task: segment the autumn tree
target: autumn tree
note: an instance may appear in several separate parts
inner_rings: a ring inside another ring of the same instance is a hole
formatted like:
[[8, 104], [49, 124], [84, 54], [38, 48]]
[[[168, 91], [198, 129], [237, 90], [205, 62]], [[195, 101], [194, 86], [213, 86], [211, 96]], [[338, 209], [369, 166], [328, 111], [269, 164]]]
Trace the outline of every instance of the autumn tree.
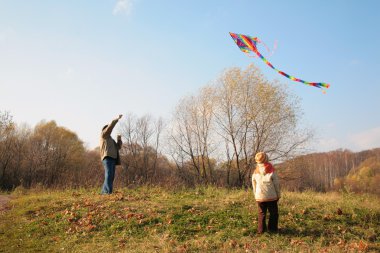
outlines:
[[73, 186], [86, 187], [101, 187], [104, 181], [104, 169], [100, 159], [100, 152], [99, 148], [96, 148], [92, 150], [86, 150], [83, 157], [83, 167], [75, 173], [75, 178], [71, 180]]
[[244, 70], [237, 68], [231, 68], [226, 70], [216, 82], [217, 92], [217, 109], [215, 113], [215, 117], [218, 128], [217, 129], [225, 144], [225, 156], [230, 168], [227, 168], [227, 182], [229, 182], [229, 171], [233, 168], [237, 173], [238, 185], [247, 184], [254, 162], [253, 158], [256, 153], [260, 151], [264, 151], [268, 153], [272, 161], [276, 161], [283, 160], [296, 154], [311, 137], [311, 132], [306, 130], [301, 130], [298, 125], [298, 121], [300, 114], [300, 110], [297, 99], [293, 96], [282, 86], [268, 81], [264, 78], [259, 70], [254, 65], [250, 65]]
[[380, 184], [380, 155], [375, 155], [365, 160], [358, 166], [350, 171], [350, 172], [346, 177], [338, 178], [334, 182], [336, 187], [341, 189], [348, 190], [360, 193], [366, 192], [367, 193], [372, 193], [380, 195], [379, 182]]
[[63, 127], [57, 126], [56, 121], [51, 121], [47, 122], [41, 122], [35, 127], [30, 139], [29, 144], [30, 151], [29, 156], [30, 161], [29, 165], [30, 171], [28, 186], [36, 182], [41, 183], [45, 186], [51, 186], [60, 183], [64, 184], [68, 182], [72, 182], [75, 178], [75, 174], [83, 167], [83, 161], [85, 150], [82, 142], [75, 133]]
[[6, 182], [8, 180], [7, 175], [11, 172], [10, 168], [14, 158], [15, 154], [13, 150], [15, 146], [15, 125], [13, 121], [12, 116], [7, 112], [0, 112], [0, 185], [3, 187], [9, 187]]
[[[310, 131], [298, 129], [298, 121], [300, 114], [300, 110], [297, 99], [293, 96], [282, 86], [268, 81], [264, 78], [259, 70], [254, 65], [250, 65], [244, 70], [237, 68], [226, 69], [217, 81], [218, 108], [215, 113], [218, 127], [217, 131], [224, 141], [226, 161], [235, 169], [238, 177], [237, 185], [246, 185], [254, 163], [253, 156], [260, 151], [264, 151], [268, 153], [272, 162], [286, 159], [300, 151], [311, 136]], [[235, 162], [228, 162], [231, 160]]]
[[[171, 153], [179, 168], [184, 168], [190, 164], [193, 170], [202, 182], [208, 183], [212, 177], [212, 169], [209, 165], [212, 158], [216, 159], [226, 172], [226, 184], [236, 186], [249, 185], [249, 175], [254, 164], [253, 157], [259, 150], [269, 153], [272, 161], [284, 160], [298, 153], [312, 136], [309, 130], [299, 129], [300, 109], [297, 98], [289, 93], [282, 85], [267, 81], [256, 67], [249, 65], [247, 69], [233, 68], [225, 70], [213, 84], [202, 89], [198, 94], [184, 98], [178, 103], [172, 122], [171, 141], [173, 149]], [[206, 168], [211, 168], [208, 172]]]

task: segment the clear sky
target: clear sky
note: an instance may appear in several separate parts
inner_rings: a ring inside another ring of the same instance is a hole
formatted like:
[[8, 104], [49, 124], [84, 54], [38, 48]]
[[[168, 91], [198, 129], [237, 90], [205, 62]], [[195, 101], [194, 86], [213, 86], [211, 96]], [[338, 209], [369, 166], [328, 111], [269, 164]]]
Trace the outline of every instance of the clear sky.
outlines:
[[[269, 80], [279, 80], [301, 99], [301, 106], [304, 114], [302, 124], [315, 128], [317, 137], [312, 147], [317, 151], [327, 151], [339, 148], [347, 148], [356, 151], [380, 146], [380, 49], [380, 1], [374, 0], [271, 0], [190, 0], [89, 0], [41, 1], [0, 0], [0, 111], [9, 111], [16, 123], [26, 123], [33, 127], [42, 120], [55, 120], [57, 124], [76, 132], [89, 148], [97, 147], [100, 128], [119, 114], [130, 112], [140, 116], [148, 114], [169, 119], [179, 99], [189, 94], [195, 93], [203, 86], [216, 79], [224, 69], [237, 66], [245, 68], [252, 62], [259, 67]], [[294, 82], [278, 74], [257, 58], [249, 58], [240, 52], [229, 35], [229, 31], [258, 37], [271, 47], [277, 40], [277, 50], [269, 59], [275, 67], [301, 79], [309, 81], [330, 83], [331, 87], [324, 96], [319, 89]]]

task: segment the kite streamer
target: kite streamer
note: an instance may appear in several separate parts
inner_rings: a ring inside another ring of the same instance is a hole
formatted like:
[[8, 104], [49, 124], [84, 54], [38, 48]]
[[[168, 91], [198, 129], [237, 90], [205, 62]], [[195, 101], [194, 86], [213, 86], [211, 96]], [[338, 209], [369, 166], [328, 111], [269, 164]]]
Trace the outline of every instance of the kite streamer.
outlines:
[[233, 39], [237, 45], [240, 49], [242, 51], [248, 55], [249, 56], [249, 52], [253, 52], [254, 53], [260, 58], [270, 67], [276, 71], [280, 74], [294, 81], [303, 83], [307, 85], [312, 86], [319, 88], [328, 88], [331, 86], [330, 85], [326, 83], [322, 83], [308, 82], [287, 74], [284, 72], [274, 67], [266, 58], [261, 55], [257, 48], [257, 43], [263, 43], [256, 37], [251, 37], [246, 35], [238, 34], [237, 34], [230, 32], [230, 34]]

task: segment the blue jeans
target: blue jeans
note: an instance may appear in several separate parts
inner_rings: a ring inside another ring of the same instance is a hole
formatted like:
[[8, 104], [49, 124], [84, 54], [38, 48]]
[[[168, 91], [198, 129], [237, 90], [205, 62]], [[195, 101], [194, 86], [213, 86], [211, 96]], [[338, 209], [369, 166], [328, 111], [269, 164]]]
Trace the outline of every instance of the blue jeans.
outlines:
[[111, 194], [113, 190], [113, 183], [115, 175], [116, 159], [109, 157], [105, 157], [102, 162], [104, 167], [105, 173], [105, 178], [101, 193], [104, 194]]

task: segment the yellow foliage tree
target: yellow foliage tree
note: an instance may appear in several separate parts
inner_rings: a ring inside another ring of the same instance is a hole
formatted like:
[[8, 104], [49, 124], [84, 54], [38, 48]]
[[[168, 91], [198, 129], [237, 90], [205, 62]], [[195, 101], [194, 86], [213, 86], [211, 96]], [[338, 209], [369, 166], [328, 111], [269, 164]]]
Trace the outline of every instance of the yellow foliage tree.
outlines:
[[379, 187], [380, 181], [380, 157], [374, 156], [367, 159], [361, 163], [358, 167], [354, 169], [344, 178], [337, 180], [334, 183], [337, 188], [346, 188], [349, 190], [356, 192], [363, 192], [372, 193], [380, 195], [380, 191]]

